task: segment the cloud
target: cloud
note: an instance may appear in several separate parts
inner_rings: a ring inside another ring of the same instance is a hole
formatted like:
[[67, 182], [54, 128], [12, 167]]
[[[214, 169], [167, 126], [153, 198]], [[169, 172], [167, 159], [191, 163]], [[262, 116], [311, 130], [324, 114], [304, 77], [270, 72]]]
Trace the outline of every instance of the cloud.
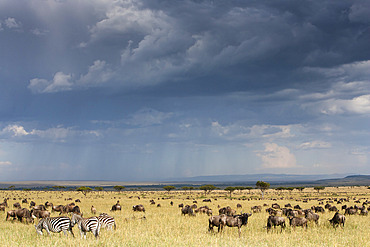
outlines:
[[7, 18], [4, 22], [7, 28], [8, 27], [10, 29], [17, 29], [21, 28], [22, 25], [21, 22], [18, 21], [14, 18], [11, 17]]
[[159, 125], [163, 123], [166, 119], [168, 119], [173, 116], [173, 113], [169, 112], [170, 113], [161, 112], [154, 109], [148, 108], [144, 108], [130, 116], [130, 117], [122, 121], [124, 122], [124, 123], [129, 125], [145, 127], [146, 126]]
[[2, 132], [5, 133], [12, 133], [14, 137], [26, 136], [30, 134], [30, 133], [25, 130], [23, 126], [15, 125], [9, 125], [3, 129]]
[[299, 147], [301, 149], [317, 149], [328, 148], [332, 147], [331, 143], [327, 142], [319, 141], [313, 141], [311, 142], [306, 142], [302, 143]]
[[8, 166], [12, 165], [12, 162], [8, 161], [0, 161], [0, 166]]
[[57, 72], [51, 81], [44, 79], [35, 78], [30, 80], [30, 83], [28, 87], [32, 92], [37, 93], [50, 93], [62, 91], [67, 91], [71, 90], [73, 85], [71, 81], [72, 77], [72, 75], [70, 74], [66, 74], [62, 72]]
[[346, 114], [370, 114], [370, 94], [368, 95], [363, 95], [349, 99], [329, 99], [324, 101], [320, 101], [315, 103], [305, 105], [310, 107], [308, 108], [314, 109], [319, 112], [323, 114], [329, 115]]
[[261, 158], [262, 160], [262, 166], [265, 168], [287, 168], [296, 167], [296, 159], [295, 157], [290, 151], [287, 147], [281, 146], [275, 143], [265, 143], [264, 146], [265, 146], [265, 150], [261, 151], [257, 151], [257, 156]]

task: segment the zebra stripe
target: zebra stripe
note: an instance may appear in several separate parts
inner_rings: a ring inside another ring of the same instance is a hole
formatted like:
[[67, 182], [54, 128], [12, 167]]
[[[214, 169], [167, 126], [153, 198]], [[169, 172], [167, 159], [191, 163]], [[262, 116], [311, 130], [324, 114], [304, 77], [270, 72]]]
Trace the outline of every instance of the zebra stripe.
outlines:
[[45, 229], [50, 236], [50, 232], [57, 233], [61, 232], [62, 230], [65, 235], [69, 235], [67, 233], [69, 232], [74, 236], [72, 229], [72, 226], [70, 218], [62, 216], [63, 217], [49, 217], [41, 219], [37, 225], [35, 225], [36, 231], [38, 234], [42, 235], [42, 230]]
[[102, 228], [106, 228], [113, 231], [114, 228], [114, 230], [116, 229], [116, 225], [115, 220], [114, 218], [106, 214], [102, 214], [97, 217], [100, 223]]
[[86, 239], [86, 232], [87, 232], [91, 231], [92, 233], [95, 237], [96, 239], [99, 235], [99, 232], [101, 227], [101, 223], [99, 221], [97, 217], [83, 218], [79, 215], [75, 214], [72, 214], [72, 220], [71, 218], [72, 226], [73, 226], [76, 224], [78, 224], [79, 230], [80, 228], [81, 239], [82, 237]]

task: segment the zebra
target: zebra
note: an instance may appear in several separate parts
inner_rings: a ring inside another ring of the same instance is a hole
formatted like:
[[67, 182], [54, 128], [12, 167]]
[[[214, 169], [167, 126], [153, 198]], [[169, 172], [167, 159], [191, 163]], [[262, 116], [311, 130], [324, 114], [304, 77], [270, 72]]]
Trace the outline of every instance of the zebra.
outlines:
[[97, 217], [83, 218], [80, 215], [72, 213], [72, 216], [71, 221], [72, 227], [76, 224], [78, 224], [78, 228], [80, 229], [81, 238], [87, 239], [86, 238], [86, 232], [87, 232], [91, 231], [95, 238], [98, 238], [100, 229], [101, 228], [101, 224], [98, 219]]
[[102, 228], [106, 228], [112, 231], [116, 229], [116, 225], [115, 220], [112, 216], [109, 216], [109, 215], [105, 213], [102, 213], [97, 217], [100, 223]]
[[62, 231], [63, 231], [66, 236], [69, 234], [67, 234], [69, 231], [74, 238], [74, 234], [73, 234], [71, 221], [69, 217], [62, 216], [60, 217], [49, 217], [40, 219], [39, 223], [35, 226], [37, 234], [42, 235], [42, 230], [45, 229], [50, 236], [50, 232], [58, 233]]

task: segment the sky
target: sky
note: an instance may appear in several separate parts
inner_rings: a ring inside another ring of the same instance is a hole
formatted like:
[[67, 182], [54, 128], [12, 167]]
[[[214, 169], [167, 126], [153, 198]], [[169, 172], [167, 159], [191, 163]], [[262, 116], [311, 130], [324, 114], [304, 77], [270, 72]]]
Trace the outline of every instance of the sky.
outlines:
[[370, 174], [370, 1], [233, 0], [226, 1], [196, 0], [172, 1], [148, 0], [0, 0], [0, 180], [90, 180], [151, 181], [168, 178], [207, 175], [256, 174], [264, 173], [309, 174], [330, 174], [337, 173]]

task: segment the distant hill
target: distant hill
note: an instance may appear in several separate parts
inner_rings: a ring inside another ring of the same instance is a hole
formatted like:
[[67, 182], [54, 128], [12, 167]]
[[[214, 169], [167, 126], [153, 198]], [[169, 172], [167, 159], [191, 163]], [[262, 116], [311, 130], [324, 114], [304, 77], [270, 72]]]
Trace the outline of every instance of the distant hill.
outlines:
[[313, 182], [318, 180], [333, 179], [340, 179], [345, 177], [350, 174], [341, 174], [307, 175], [281, 174], [245, 174], [243, 175], [225, 175], [205, 176], [185, 177], [168, 179], [164, 181], [183, 182], [202, 182], [225, 183], [233, 183], [237, 182], [248, 183], [255, 183], [260, 180], [271, 183], [271, 184], [278, 183], [306, 182]]
[[321, 185], [332, 186], [336, 186], [340, 185], [345, 186], [370, 186], [370, 175], [351, 175], [343, 178], [331, 179], [323, 179], [316, 181], [317, 183]]
[[41, 189], [52, 189], [53, 186], [65, 186], [66, 190], [81, 186], [88, 186], [92, 187], [99, 186], [103, 187], [107, 190], [113, 190], [113, 186], [118, 185], [122, 185], [129, 189], [159, 190], [163, 188], [164, 185], [173, 185], [178, 188], [185, 186], [198, 186], [204, 184], [213, 184], [221, 188], [227, 186], [255, 186], [256, 182], [260, 180], [270, 183], [271, 187], [284, 186], [291, 187], [302, 186], [309, 187], [321, 185], [322, 186], [370, 186], [370, 175], [329, 174], [323, 175], [303, 175], [281, 174], [247, 174], [245, 175], [226, 175], [173, 178], [159, 181], [132, 182], [122, 181], [16, 181], [0, 182], [0, 189], [7, 189], [12, 187], [15, 189], [20, 189], [29, 188], [38, 190]]

